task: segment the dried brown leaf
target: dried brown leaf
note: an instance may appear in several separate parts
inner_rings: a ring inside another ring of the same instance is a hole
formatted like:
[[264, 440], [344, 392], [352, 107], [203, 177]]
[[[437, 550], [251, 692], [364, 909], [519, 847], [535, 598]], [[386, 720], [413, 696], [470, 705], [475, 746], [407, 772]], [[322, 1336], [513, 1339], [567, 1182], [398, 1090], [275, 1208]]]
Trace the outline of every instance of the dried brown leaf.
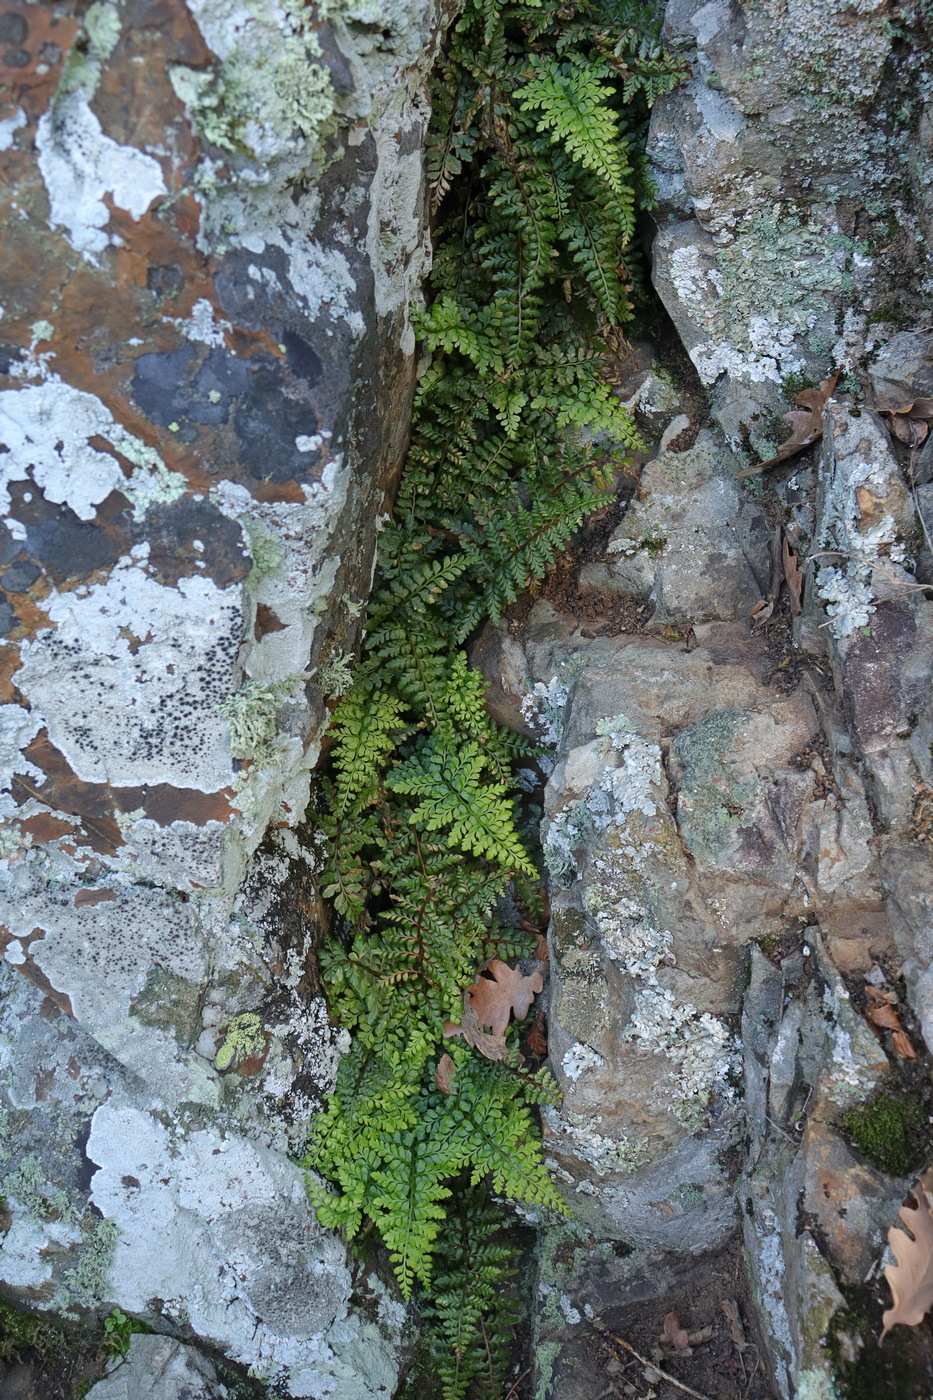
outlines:
[[492, 959], [485, 970], [492, 976], [480, 975], [466, 994], [469, 1006], [476, 1014], [482, 1027], [488, 1027], [494, 1034], [503, 1035], [508, 1025], [512, 1012], [520, 1021], [527, 1015], [535, 995], [543, 989], [544, 981], [540, 971], [526, 976], [517, 968], [512, 968], [500, 960]]
[[818, 440], [822, 434], [822, 413], [824, 405], [831, 396], [838, 380], [838, 374], [820, 382], [819, 387], [812, 387], [799, 392], [795, 402], [807, 411], [801, 412], [793, 411], [783, 416], [792, 429], [790, 437], [779, 447], [777, 453], [770, 459], [737, 474], [739, 478], [746, 477], [776, 465], [795, 455]]
[[779, 524], [775, 529], [769, 546], [770, 564], [770, 579], [767, 597], [776, 602], [780, 594], [781, 585], [784, 578], [784, 564], [782, 556], [782, 531]]
[[546, 1028], [546, 1014], [543, 1009], [538, 1012], [527, 1040], [528, 1049], [535, 1056], [542, 1059], [548, 1054], [548, 1042]]
[[921, 398], [895, 406], [886, 403], [880, 411], [886, 415], [909, 416], [922, 419], [933, 417], [933, 398]]
[[537, 935], [537, 942], [534, 954], [535, 959], [542, 962], [549, 962], [549, 953], [547, 937], [539, 932]]
[[903, 1030], [900, 1020], [895, 1010], [887, 1004], [871, 1006], [866, 1013], [869, 1020], [877, 1027], [897, 1032]]
[[884, 990], [876, 987], [869, 983], [866, 983], [864, 989], [865, 993], [871, 1000], [877, 1004], [896, 1004], [897, 998], [896, 992], [892, 990]]
[[750, 615], [756, 623], [763, 623], [769, 619], [773, 613], [775, 600], [772, 598], [759, 600], [750, 610]]
[[733, 1344], [740, 1349], [744, 1348], [746, 1344], [744, 1333], [736, 1301], [727, 1299], [722, 1302], [722, 1310], [726, 1318]]
[[782, 557], [785, 582], [787, 586], [790, 603], [791, 612], [793, 616], [799, 616], [802, 610], [801, 602], [803, 582], [803, 578], [797, 566], [797, 556], [791, 551], [789, 543], [785, 536], [783, 543]]
[[689, 1333], [688, 1342], [691, 1347], [696, 1347], [704, 1344], [712, 1340], [716, 1333], [716, 1328], [711, 1325], [710, 1325]]
[[902, 1205], [899, 1211], [900, 1219], [909, 1232], [892, 1227], [888, 1232], [888, 1240], [897, 1262], [886, 1267], [885, 1276], [892, 1292], [893, 1306], [884, 1312], [881, 1339], [896, 1325], [918, 1326], [933, 1304], [933, 1215], [931, 1211], [931, 1199], [921, 1179], [912, 1192], [917, 1208]]
[[921, 446], [928, 436], [929, 430], [929, 424], [924, 418], [916, 417], [907, 413], [891, 413], [886, 415], [889, 429], [896, 438], [912, 449]]
[[468, 994], [464, 992], [464, 1008], [461, 1023], [445, 1022], [444, 1037], [461, 1035], [465, 1041], [487, 1058], [498, 1061], [504, 1059], [507, 1052], [507, 1048], [504, 1034], [497, 1035], [484, 1033], [477, 1014], [468, 1003]]
[[435, 1086], [444, 1094], [449, 1096], [452, 1091], [452, 1085], [455, 1068], [453, 1059], [446, 1053], [439, 1060], [434, 1076]]
[[900, 1057], [910, 1061], [914, 1061], [918, 1058], [917, 1053], [912, 1044], [907, 1034], [902, 1030], [897, 1030], [892, 1036], [892, 1045], [894, 1050]]
[[678, 1356], [685, 1357], [692, 1355], [692, 1350], [689, 1344], [689, 1333], [680, 1325], [679, 1314], [675, 1311], [671, 1311], [665, 1316], [662, 1333], [659, 1340], [662, 1346]]

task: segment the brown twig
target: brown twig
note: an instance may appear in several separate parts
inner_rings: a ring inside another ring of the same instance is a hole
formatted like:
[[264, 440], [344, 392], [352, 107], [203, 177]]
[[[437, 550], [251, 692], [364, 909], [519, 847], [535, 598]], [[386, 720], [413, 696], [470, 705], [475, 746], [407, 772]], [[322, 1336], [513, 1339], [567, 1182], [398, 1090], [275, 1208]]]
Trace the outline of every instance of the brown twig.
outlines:
[[648, 1367], [652, 1370], [662, 1379], [695, 1398], [695, 1400], [710, 1400], [708, 1398], [663, 1370], [658, 1365], [642, 1356], [628, 1342], [614, 1334], [610, 1334], [613, 1341], [624, 1348], [644, 1366]]
[[512, 1400], [517, 1394], [518, 1387], [521, 1383], [531, 1372], [532, 1367], [528, 1367], [515, 1381], [505, 1396], [503, 1400]]

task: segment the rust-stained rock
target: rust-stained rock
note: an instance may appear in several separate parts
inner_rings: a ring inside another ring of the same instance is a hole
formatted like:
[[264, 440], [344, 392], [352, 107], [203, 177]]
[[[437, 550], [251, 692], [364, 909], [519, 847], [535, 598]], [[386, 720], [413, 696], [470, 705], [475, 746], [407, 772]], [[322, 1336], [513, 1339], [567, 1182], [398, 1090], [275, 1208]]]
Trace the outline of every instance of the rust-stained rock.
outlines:
[[[233, 1135], [267, 1133], [266, 1152], [300, 1151], [342, 1044], [305, 974], [318, 916], [312, 901], [285, 931], [276, 924], [281, 887], [307, 867], [290, 829], [302, 820], [330, 701], [320, 662], [353, 656], [371, 576], [377, 520], [391, 498], [406, 442], [416, 360], [409, 311], [429, 255], [421, 152], [428, 111], [423, 87], [443, 23], [428, 0], [361, 12], [350, 2], [321, 13], [294, 0], [231, 6], [223, 0], [126, 0], [53, 5], [15, 2], [4, 5], [0, 122], [0, 745], [0, 898], [5, 957], [123, 1069], [122, 1105], [144, 1119], [157, 1098], [169, 1115], [190, 1103]], [[287, 1285], [264, 1275], [245, 1311], [207, 1308], [201, 1333], [301, 1395], [331, 1389], [338, 1351], [255, 1299], [303, 1289], [306, 1257]], [[34, 1252], [44, 1228], [21, 1185], [14, 1245], [0, 1243], [0, 1280], [47, 1304], [49, 1271]], [[220, 1027], [248, 1013], [260, 1020], [268, 1051], [222, 1081], [216, 1067]], [[124, 1150], [120, 1114], [94, 1134], [100, 1168]], [[165, 1295], [143, 1271], [94, 1304]], [[98, 1100], [68, 1103], [74, 1133], [86, 1136]], [[376, 1376], [395, 1365], [384, 1341], [369, 1339]], [[76, 1179], [62, 1185], [80, 1216], [88, 1202]], [[331, 1321], [346, 1303], [337, 1265], [332, 1306]], [[62, 1237], [62, 1270], [81, 1241]], [[270, 826], [279, 843], [255, 854]], [[229, 1230], [218, 1258], [237, 1253]]]

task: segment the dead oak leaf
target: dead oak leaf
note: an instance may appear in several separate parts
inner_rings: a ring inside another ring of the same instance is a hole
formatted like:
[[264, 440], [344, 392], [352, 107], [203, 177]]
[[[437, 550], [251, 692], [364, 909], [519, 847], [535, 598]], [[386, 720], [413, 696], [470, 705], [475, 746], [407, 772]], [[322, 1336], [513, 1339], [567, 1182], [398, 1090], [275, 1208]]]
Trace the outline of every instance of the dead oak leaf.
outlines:
[[460, 1023], [445, 1022], [443, 1033], [445, 1037], [460, 1035], [469, 1044], [485, 1057], [497, 1061], [504, 1059], [507, 1052], [507, 1047], [504, 1034], [488, 1034], [483, 1029], [476, 1012], [470, 1005], [468, 1000], [469, 992], [464, 992], [464, 1009]]
[[887, 1004], [870, 1006], [866, 1014], [868, 1019], [877, 1027], [894, 1031], [902, 1031], [903, 1027], [895, 1010]]
[[834, 391], [838, 378], [838, 373], [820, 382], [819, 387], [811, 387], [800, 392], [796, 397], [796, 403], [806, 411], [793, 411], [782, 416], [791, 428], [791, 435], [778, 449], [773, 457], [737, 474], [739, 478], [744, 478], [781, 463], [818, 441], [822, 434], [822, 417], [823, 407]]
[[884, 991], [867, 984], [864, 989], [871, 1002], [864, 1014], [867, 1020], [878, 1029], [892, 1031], [892, 1047], [900, 1057], [909, 1060], [917, 1060], [917, 1054], [908, 1036], [892, 1003], [896, 1002], [896, 992]]
[[540, 970], [527, 975], [497, 959], [492, 959], [484, 970], [492, 976], [479, 975], [475, 983], [464, 992], [464, 1009], [460, 1024], [446, 1022], [444, 1036], [460, 1035], [487, 1059], [502, 1060], [506, 1053], [505, 1034], [512, 1012], [519, 1021], [526, 1016], [537, 993], [543, 990], [544, 980]]
[[541, 972], [537, 971], [527, 976], [498, 959], [492, 959], [485, 970], [492, 976], [480, 975], [467, 993], [470, 1007], [476, 1014], [481, 1025], [488, 1028], [494, 1034], [505, 1034], [512, 1012], [519, 1021], [526, 1016], [537, 993], [543, 990], [544, 982]]
[[922, 445], [926, 440], [930, 430], [930, 421], [933, 417], [933, 398], [920, 398], [908, 404], [885, 411], [883, 415], [893, 436], [913, 449]]
[[894, 1304], [883, 1313], [883, 1329], [880, 1340], [896, 1325], [918, 1326], [933, 1304], [933, 1215], [931, 1211], [931, 1199], [921, 1177], [911, 1193], [917, 1205], [913, 1209], [907, 1204], [900, 1206], [899, 1215], [906, 1231], [892, 1227], [888, 1232], [888, 1240], [897, 1262], [884, 1270]]

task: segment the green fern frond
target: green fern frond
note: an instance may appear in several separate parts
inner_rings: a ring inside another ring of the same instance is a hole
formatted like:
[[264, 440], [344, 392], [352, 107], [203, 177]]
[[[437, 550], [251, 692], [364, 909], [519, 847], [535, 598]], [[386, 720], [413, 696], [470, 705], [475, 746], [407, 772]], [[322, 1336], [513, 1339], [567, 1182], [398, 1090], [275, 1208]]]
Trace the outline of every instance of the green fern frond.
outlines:
[[[336, 708], [327, 814], [319, 820], [329, 846], [323, 888], [341, 921], [340, 934], [319, 956], [332, 1016], [354, 1036], [308, 1150], [309, 1190], [322, 1222], [351, 1236], [374, 1224], [387, 1247], [406, 1298], [418, 1284], [434, 1293], [425, 1310], [439, 1339], [442, 1400], [497, 1396], [508, 1311], [496, 1302], [510, 1255], [483, 1200], [487, 1188], [537, 1207], [564, 1209], [544, 1166], [533, 1106], [556, 1101], [554, 1080], [523, 1065], [513, 1026], [502, 1062], [485, 1061], [461, 1039], [444, 1039], [445, 1021], [460, 1019], [465, 991], [489, 956], [528, 956], [527, 934], [495, 925], [493, 911], [507, 886], [537, 921], [543, 918], [537, 869], [521, 838], [514, 767], [529, 756], [529, 744], [498, 728], [487, 711], [484, 679], [469, 668], [463, 644], [485, 617], [496, 618], [545, 573], [611, 485], [613, 473], [641, 443], [631, 416], [605, 381], [593, 321], [617, 325], [631, 317], [631, 242], [636, 206], [651, 199], [640, 151], [651, 101], [678, 82], [685, 66], [661, 49], [650, 7], [628, 0], [597, 0], [575, 8], [554, 0], [464, 0], [438, 71], [427, 159], [437, 223], [431, 302], [412, 317], [429, 362], [417, 389], [411, 444], [393, 516], [380, 534], [377, 576], [353, 687]], [[454, 1063], [448, 1094], [433, 1079], [442, 1054]]]

